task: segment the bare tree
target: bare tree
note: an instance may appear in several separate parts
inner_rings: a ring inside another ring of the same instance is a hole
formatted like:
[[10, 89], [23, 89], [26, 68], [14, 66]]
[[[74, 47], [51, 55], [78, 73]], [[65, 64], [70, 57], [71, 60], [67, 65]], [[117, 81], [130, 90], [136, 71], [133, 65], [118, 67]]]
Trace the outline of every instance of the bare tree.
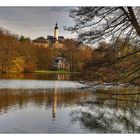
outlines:
[[[140, 49], [140, 7], [77, 7], [79, 8], [72, 9], [70, 12], [70, 17], [74, 18], [75, 23], [74, 27], [71, 27], [67, 29], [78, 33], [78, 39], [83, 42], [91, 44], [105, 40], [109, 40], [114, 42], [118, 40], [119, 38], [123, 38], [125, 39], [124, 44], [129, 42], [132, 45], [130, 45], [133, 49], [127, 53], [123, 55], [119, 55], [115, 57], [110, 61], [105, 63], [102, 63], [98, 69], [108, 66], [119, 63], [127, 59], [127, 58], [134, 57], [136, 54], [139, 55]], [[127, 75], [129, 72], [130, 79], [126, 82], [130, 83], [137, 84], [139, 83], [140, 75], [140, 70], [139, 59], [133, 59], [133, 60], [130, 65], [122, 68], [126, 71], [127, 69]], [[131, 66], [133, 66], [132, 69], [131, 68], [130, 70]]]
[[69, 30], [75, 31], [78, 33], [80, 41], [84, 41], [87, 43], [92, 43], [96, 41], [98, 41], [109, 38], [111, 39], [115, 37], [121, 37], [119, 36], [128, 37], [128, 35], [130, 40], [130, 36], [133, 39], [138, 37], [139, 40], [140, 34], [140, 17], [139, 19], [140, 13], [140, 8], [138, 7], [92, 7], [80, 7], [76, 9], [72, 9], [69, 16], [73, 18], [75, 22], [75, 26], [74, 27], [70, 27]]

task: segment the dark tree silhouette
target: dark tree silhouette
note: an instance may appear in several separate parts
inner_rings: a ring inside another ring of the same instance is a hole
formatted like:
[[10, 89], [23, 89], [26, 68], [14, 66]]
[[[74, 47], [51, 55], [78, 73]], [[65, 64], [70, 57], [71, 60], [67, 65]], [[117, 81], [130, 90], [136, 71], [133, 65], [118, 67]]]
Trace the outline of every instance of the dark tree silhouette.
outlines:
[[[124, 70], [125, 68], [125, 75], [129, 75], [130, 78], [128, 78], [127, 82], [133, 84], [139, 83], [140, 75], [140, 70], [139, 59], [134, 59], [137, 53], [137, 57], [139, 58], [140, 48], [139, 49], [140, 44], [140, 7], [77, 7], [79, 8], [72, 9], [70, 12], [70, 17], [74, 18], [75, 23], [74, 27], [69, 27], [68, 30], [73, 31], [78, 33], [78, 40], [87, 43], [92, 44], [106, 40], [110, 40], [115, 46], [115, 41], [116, 43], [119, 38], [123, 38], [125, 40], [123, 45], [122, 45], [125, 49], [125, 44], [129, 42], [132, 49], [123, 55], [118, 55], [112, 59], [103, 63], [101, 63], [100, 67], [97, 68], [99, 69], [105, 67], [110, 67], [114, 64], [115, 65], [119, 63], [121, 63], [127, 59], [128, 59], [129, 62], [130, 57], [133, 58], [130, 64], [129, 63], [129, 67], [124, 65], [121, 71], [120, 70], [120, 74], [124, 74], [123, 68]], [[91, 67], [93, 67], [92, 63], [91, 62]]]
[[69, 16], [73, 18], [75, 22], [75, 26], [74, 27], [70, 27], [69, 30], [75, 31], [78, 33], [80, 41], [84, 41], [87, 43], [92, 43], [96, 41], [100, 41], [100, 40], [108, 38], [121, 37], [121, 36], [133, 39], [139, 39], [140, 35], [140, 17], [139, 19], [140, 12], [140, 8], [138, 7], [92, 7], [80, 7], [76, 9], [72, 9]]

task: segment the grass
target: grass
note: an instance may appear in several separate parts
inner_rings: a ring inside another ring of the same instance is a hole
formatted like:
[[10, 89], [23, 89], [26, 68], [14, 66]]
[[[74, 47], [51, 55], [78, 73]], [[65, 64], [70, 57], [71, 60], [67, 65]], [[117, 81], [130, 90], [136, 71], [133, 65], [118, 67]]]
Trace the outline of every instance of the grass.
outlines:
[[69, 74], [74, 73], [72, 74], [76, 73], [74, 74], [79, 73], [81, 72], [71, 72], [67, 70], [55, 70], [57, 71], [49, 70], [42, 70], [40, 71], [34, 71], [34, 73], [43, 73], [41, 74], [47, 73], [52, 74], [50, 73], [54, 74], [52, 73], [57, 74]]

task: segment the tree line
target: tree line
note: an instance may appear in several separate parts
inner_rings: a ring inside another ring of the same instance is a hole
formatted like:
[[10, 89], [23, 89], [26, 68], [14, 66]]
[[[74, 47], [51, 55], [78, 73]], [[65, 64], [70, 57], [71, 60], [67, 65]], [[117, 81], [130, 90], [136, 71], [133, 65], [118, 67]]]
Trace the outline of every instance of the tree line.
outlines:
[[23, 36], [19, 36], [11, 33], [11, 32], [1, 28], [0, 31], [0, 72], [2, 73], [15, 72], [31, 72], [39, 70], [50, 70], [54, 59], [59, 56], [64, 57], [69, 62], [70, 66], [70, 71], [83, 71], [84, 64], [85, 64], [88, 59], [90, 59], [91, 54], [92, 50], [89, 46], [86, 46], [82, 47], [83, 44], [77, 43], [79, 42], [72, 40], [74, 39], [65, 39], [63, 43], [64, 47], [64, 49], [51, 48], [51, 45], [46, 48], [42, 46], [38, 46], [32, 43], [30, 39]]
[[99, 79], [103, 82], [124, 82], [130, 85], [140, 85], [140, 62], [139, 64], [140, 58], [139, 59], [140, 51], [140, 7], [80, 7], [70, 10], [70, 17], [72, 17], [76, 24], [72, 27], [66, 28], [70, 31], [78, 32], [78, 37], [79, 41], [90, 44], [95, 44], [99, 47], [93, 51], [92, 58], [85, 66], [86, 73], [90, 73], [94, 78]]
[[128, 42], [125, 41], [125, 39], [120, 39], [120, 38], [114, 42], [106, 42], [104, 41], [99, 43], [97, 48], [96, 48], [93, 50], [91, 59], [86, 63], [84, 68], [86, 76], [87, 75], [88, 75], [88, 79], [93, 79], [100, 82], [119, 83], [126, 83], [138, 85], [139, 83], [139, 79], [134, 79], [134, 77], [138, 76], [140, 73], [138, 65], [140, 65], [138, 63], [140, 60], [140, 53], [133, 53], [137, 50], [133, 47], [133, 45]]

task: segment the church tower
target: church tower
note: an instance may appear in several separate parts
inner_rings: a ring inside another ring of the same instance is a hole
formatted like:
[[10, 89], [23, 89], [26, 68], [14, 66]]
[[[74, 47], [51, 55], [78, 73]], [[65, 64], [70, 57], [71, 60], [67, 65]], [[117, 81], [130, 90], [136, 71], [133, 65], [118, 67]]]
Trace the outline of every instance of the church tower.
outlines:
[[54, 36], [56, 39], [57, 41], [58, 39], [58, 27], [56, 22], [54, 30]]

